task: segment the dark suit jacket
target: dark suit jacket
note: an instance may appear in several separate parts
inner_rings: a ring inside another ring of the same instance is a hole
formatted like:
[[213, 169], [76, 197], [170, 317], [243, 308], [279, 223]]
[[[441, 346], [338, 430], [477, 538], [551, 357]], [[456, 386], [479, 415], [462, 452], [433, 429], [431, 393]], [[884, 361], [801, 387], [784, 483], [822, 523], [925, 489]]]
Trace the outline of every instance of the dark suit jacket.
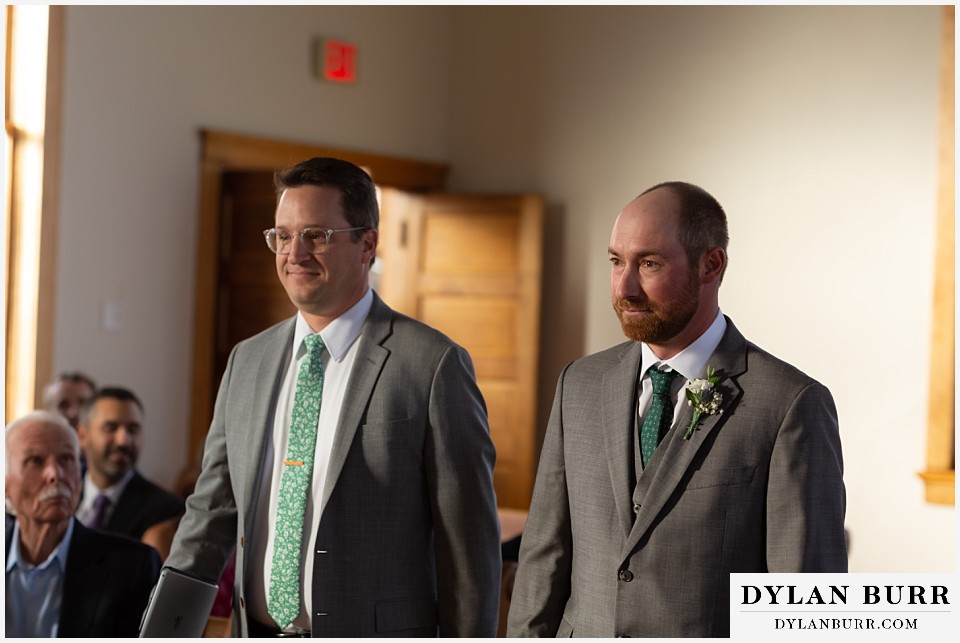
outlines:
[[[482, 399], [467, 352], [437, 331], [393, 311], [376, 296], [362, 332], [334, 440], [324, 490], [326, 502], [313, 548], [313, 636], [492, 636], [496, 633], [501, 567], [499, 528], [492, 477], [495, 455]], [[247, 634], [245, 579], [248, 565], [262, 565], [263, 560], [249, 560], [248, 545], [254, 522], [267, 519], [256, 499], [257, 480], [264, 467], [263, 446], [272, 429], [278, 388], [289, 363], [295, 320], [291, 318], [237, 345], [231, 354], [219, 391], [195, 493], [190, 498], [166, 564], [215, 582], [234, 547], [237, 553], [234, 633]]]
[[693, 413], [687, 405], [634, 486], [637, 398], [641, 351], [639, 342], [629, 342], [571, 363], [560, 378], [544, 444], [529, 517], [525, 526], [509, 619], [508, 636], [649, 637], [729, 636], [729, 573], [734, 572], [844, 572], [848, 569], [843, 530], [845, 503], [841, 449], [836, 411], [830, 392], [815, 380], [752, 344], [727, 320], [727, 330], [708, 364], [725, 373], [717, 388], [723, 397], [722, 414], [706, 416], [688, 441], [683, 439]]
[[[72, 538], [69, 547], [66, 573], [64, 578], [62, 604], [57, 637], [136, 637], [139, 632], [140, 622], [151, 591], [159, 576], [160, 558], [155, 549], [129, 538], [88, 529], [75, 520]], [[6, 522], [6, 549], [8, 554], [12, 543], [13, 523], [9, 518]]]
[[126, 535], [136, 539], [141, 539], [145, 531], [154, 525], [180, 515], [184, 512], [184, 503], [175, 496], [142, 476], [136, 471], [121, 495], [117, 504], [109, 519], [101, 528], [105, 531]]

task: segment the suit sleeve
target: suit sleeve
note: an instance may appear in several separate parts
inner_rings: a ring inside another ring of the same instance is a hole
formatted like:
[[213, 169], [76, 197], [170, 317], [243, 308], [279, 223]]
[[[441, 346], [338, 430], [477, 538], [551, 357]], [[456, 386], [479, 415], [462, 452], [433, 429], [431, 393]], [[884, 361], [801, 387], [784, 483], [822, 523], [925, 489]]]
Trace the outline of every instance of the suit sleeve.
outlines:
[[201, 471], [196, 484], [194, 493], [186, 500], [186, 511], [177, 530], [165, 565], [216, 582], [220, 575], [235, 546], [237, 534], [237, 512], [228, 465], [225, 409], [236, 352], [235, 348], [230, 356], [218, 393], [212, 422], [206, 439]]
[[502, 568], [498, 519], [493, 482], [495, 450], [490, 436], [484, 401], [475, 381], [473, 365], [467, 352], [458, 346], [452, 346], [442, 355], [432, 381], [429, 406], [429, 428], [425, 447], [428, 489], [433, 516], [436, 560], [439, 632], [441, 637], [493, 637], [496, 633], [499, 604], [499, 587]]
[[847, 572], [847, 556], [844, 538], [845, 497], [842, 456], [836, 408], [828, 389], [815, 382], [803, 389], [790, 406], [778, 434], [771, 457], [767, 501], [767, 564], [769, 572]]
[[556, 637], [571, 590], [572, 538], [564, 454], [563, 392], [569, 365], [559, 379], [542, 450], [529, 514], [521, 541], [520, 554], [508, 620], [507, 637]]

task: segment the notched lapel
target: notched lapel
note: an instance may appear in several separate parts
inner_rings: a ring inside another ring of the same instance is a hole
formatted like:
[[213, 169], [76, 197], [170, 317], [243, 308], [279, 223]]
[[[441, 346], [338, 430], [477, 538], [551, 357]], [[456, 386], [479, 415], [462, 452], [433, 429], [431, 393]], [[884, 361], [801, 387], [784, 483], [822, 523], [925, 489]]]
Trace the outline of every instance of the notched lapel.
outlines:
[[109, 580], [110, 570], [102, 564], [106, 552], [92, 546], [89, 540], [89, 533], [77, 522], [74, 526], [74, 532], [69, 548], [67, 567], [63, 587], [61, 613], [58, 630], [61, 637], [86, 637], [91, 629], [99, 601]]
[[635, 423], [638, 373], [640, 369], [640, 343], [634, 342], [620, 354], [620, 363], [603, 375], [601, 413], [601, 420], [606, 458], [608, 464], [616, 507], [625, 538], [630, 532], [633, 521], [631, 475], [634, 452], [633, 440]]
[[371, 396], [390, 351], [381, 345], [392, 332], [392, 312], [374, 292], [374, 301], [360, 338], [355, 363], [346, 388], [349, 394], [345, 397], [332, 446], [329, 464], [325, 479], [321, 508], [325, 507], [339, 477]]
[[[259, 448], [244, 450], [248, 458], [241, 468], [249, 474], [244, 476], [243, 497], [238, 500], [238, 506], [243, 507], [248, 517], [253, 516], [252, 503], [256, 496], [254, 490], [260, 485], [260, 478], [263, 473], [260, 460], [263, 456], [265, 444], [268, 435], [272, 435], [274, 418], [278, 394], [291, 359], [293, 355], [292, 343], [296, 325], [296, 316], [278, 328], [276, 337], [260, 343], [260, 354], [251, 360], [253, 364], [237, 364], [234, 368], [242, 367], [257, 375], [252, 389], [244, 389], [244, 394], [251, 403], [251, 421], [236, 423], [235, 426], [250, 426], [250, 433], [244, 437], [243, 444], [258, 445]], [[271, 395], [251, 395], [251, 391], [264, 391], [269, 390]], [[278, 345], [283, 346], [283, 350], [276, 350]]]
[[689, 440], [683, 440], [683, 436], [687, 433], [693, 418], [693, 408], [686, 402], [675, 429], [681, 442], [694, 443], [702, 443], [704, 439], [714, 428], [723, 417], [731, 411], [736, 402], [742, 394], [742, 389], [734, 378], [726, 376], [716, 384], [716, 391], [721, 394], [722, 399], [718, 413], [710, 415], [705, 414], [701, 416], [691, 435]]

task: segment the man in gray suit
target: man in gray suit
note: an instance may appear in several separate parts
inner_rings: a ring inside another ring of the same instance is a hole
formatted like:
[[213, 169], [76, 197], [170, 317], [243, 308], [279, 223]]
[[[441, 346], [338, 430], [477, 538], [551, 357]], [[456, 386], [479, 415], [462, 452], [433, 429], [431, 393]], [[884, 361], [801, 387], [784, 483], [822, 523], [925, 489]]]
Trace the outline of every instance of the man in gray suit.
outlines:
[[[492, 477], [495, 456], [483, 402], [468, 353], [436, 330], [391, 310], [367, 285], [378, 242], [378, 208], [372, 179], [357, 166], [337, 159], [314, 158], [278, 173], [275, 227], [264, 232], [268, 247], [276, 253], [279, 278], [299, 314], [236, 345], [226, 366], [204, 452], [202, 470], [165, 564], [214, 581], [236, 547], [236, 573], [233, 634], [245, 636], [491, 636], [496, 632], [500, 571], [499, 527]], [[302, 421], [301, 382], [316, 358], [322, 361], [313, 420]], [[305, 500], [295, 512], [290, 509], [287, 475], [307, 471]], [[292, 548], [297, 561], [291, 589], [283, 584], [284, 558]], [[293, 515], [302, 522], [291, 548], [285, 531]], [[309, 448], [300, 453], [303, 423], [313, 429]], [[277, 605], [293, 602], [289, 617]]]
[[509, 617], [508, 636], [653, 637], [729, 637], [729, 574], [733, 572], [846, 572], [847, 564], [843, 530], [845, 499], [837, 415], [829, 390], [808, 376], [747, 341], [719, 309], [718, 291], [727, 262], [727, 217], [715, 199], [697, 186], [674, 181], [648, 189], [618, 214], [609, 246], [613, 306], [630, 341], [571, 363], [560, 376], [523, 539]]

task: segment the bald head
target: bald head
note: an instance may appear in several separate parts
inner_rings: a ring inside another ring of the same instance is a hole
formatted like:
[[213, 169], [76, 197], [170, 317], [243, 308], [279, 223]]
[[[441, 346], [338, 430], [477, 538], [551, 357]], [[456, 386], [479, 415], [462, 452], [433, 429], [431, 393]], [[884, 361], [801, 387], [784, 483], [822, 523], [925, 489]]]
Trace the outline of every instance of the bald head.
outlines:
[[690, 265], [695, 266], [706, 252], [718, 247], [726, 255], [729, 239], [727, 219], [724, 209], [715, 197], [699, 186], [681, 181], [670, 181], [660, 183], [642, 192], [635, 201], [653, 202], [676, 218], [678, 240], [685, 250]]

